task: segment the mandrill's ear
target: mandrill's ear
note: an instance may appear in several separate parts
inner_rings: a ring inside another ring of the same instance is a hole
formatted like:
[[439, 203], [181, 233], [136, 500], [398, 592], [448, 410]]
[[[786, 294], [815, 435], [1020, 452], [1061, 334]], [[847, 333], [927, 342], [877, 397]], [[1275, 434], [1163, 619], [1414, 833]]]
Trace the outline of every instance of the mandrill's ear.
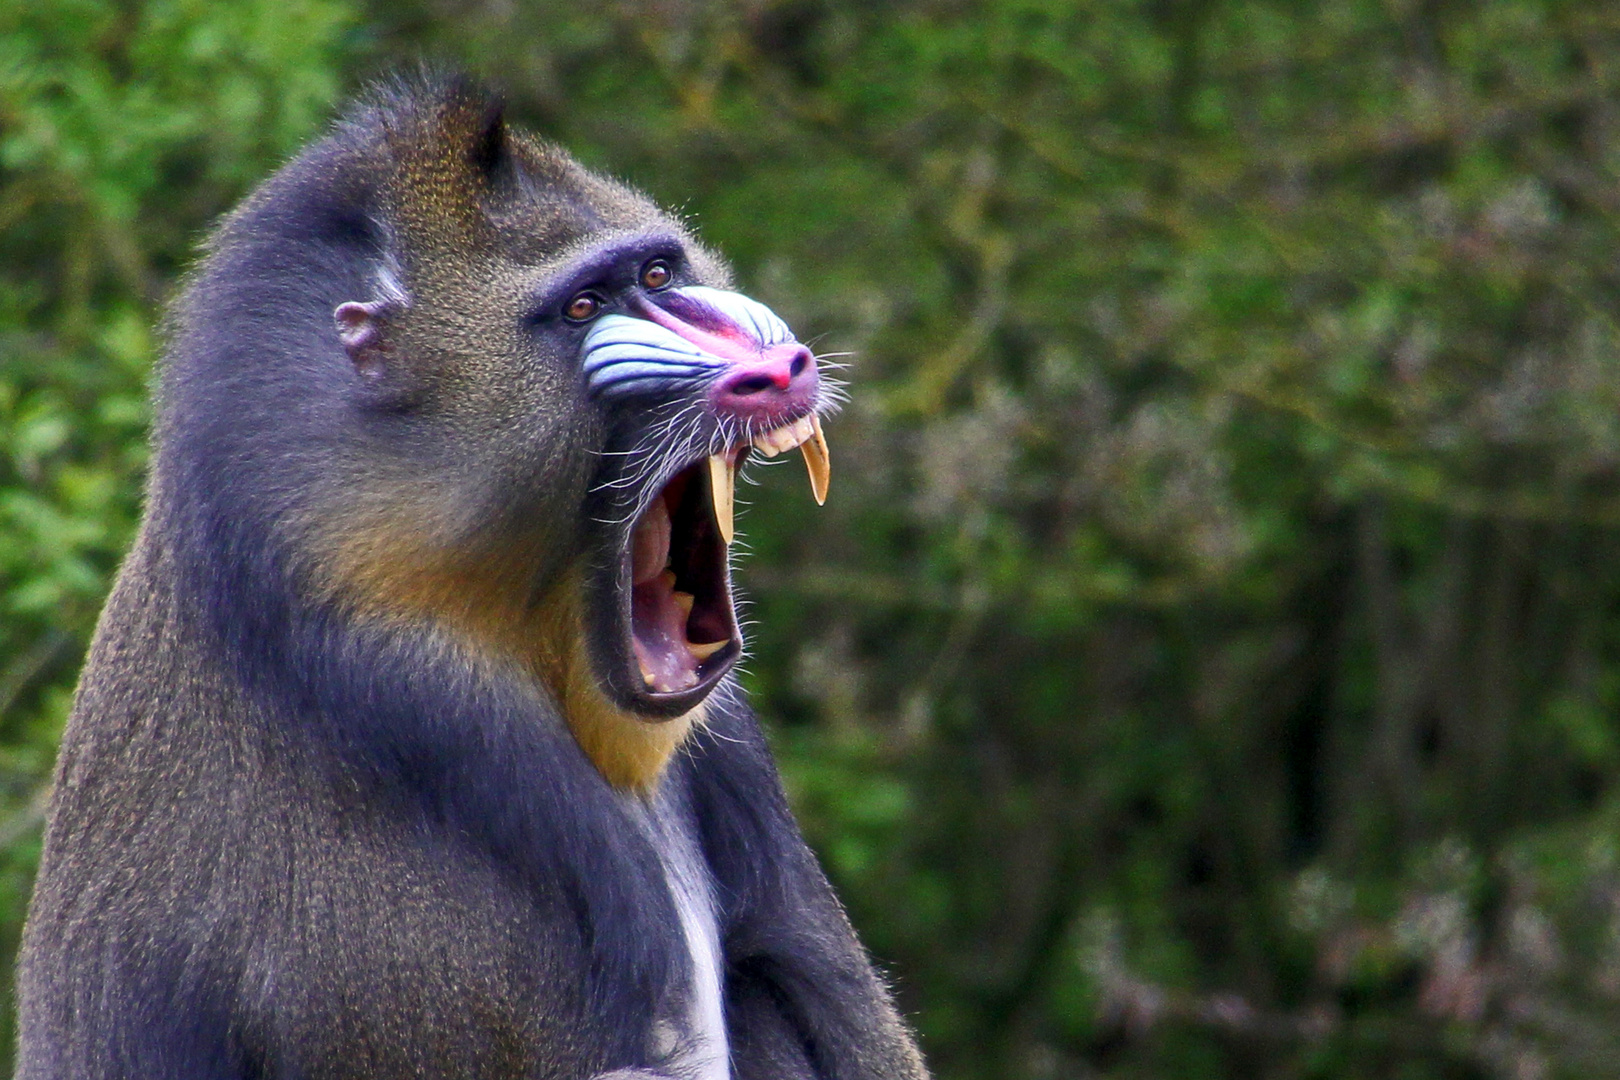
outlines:
[[373, 300], [365, 302], [344, 302], [333, 311], [342, 344], [357, 373], [368, 382], [379, 382], [388, 372], [390, 348], [388, 325], [392, 318], [398, 316], [400, 304], [389, 300]]
[[407, 87], [386, 91], [375, 112], [384, 146], [370, 215], [373, 269], [371, 289], [339, 297], [332, 314], [340, 343], [359, 380], [362, 401], [385, 408], [407, 408], [434, 390], [433, 367], [450, 339], [466, 354], [480, 351], [479, 343], [464, 335], [466, 312], [489, 312], [491, 283], [504, 273], [499, 221], [526, 189], [501, 98], [465, 78], [434, 85], [427, 93]]

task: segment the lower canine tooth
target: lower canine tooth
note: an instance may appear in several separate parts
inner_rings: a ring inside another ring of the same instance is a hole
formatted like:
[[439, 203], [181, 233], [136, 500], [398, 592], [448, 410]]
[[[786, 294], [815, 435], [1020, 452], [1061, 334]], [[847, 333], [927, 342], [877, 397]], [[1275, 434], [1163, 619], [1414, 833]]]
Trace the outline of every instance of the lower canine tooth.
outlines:
[[711, 499], [716, 523], [723, 540], [728, 546], [734, 539], [734, 511], [735, 459], [728, 453], [710, 455], [708, 459]]
[[768, 432], [755, 437], [752, 445], [762, 453], [765, 457], [770, 458], [776, 456], [780, 451], [769, 439]]
[[830, 460], [827, 446], [818, 416], [812, 415], [810, 419], [813, 431], [810, 438], [801, 443], [800, 448], [806, 464], [814, 497], [819, 505], [824, 505], [830, 481]]
[[687, 647], [691, 654], [700, 662], [707, 660], [727, 644], [729, 639], [720, 641], [702, 644], [687, 642]]

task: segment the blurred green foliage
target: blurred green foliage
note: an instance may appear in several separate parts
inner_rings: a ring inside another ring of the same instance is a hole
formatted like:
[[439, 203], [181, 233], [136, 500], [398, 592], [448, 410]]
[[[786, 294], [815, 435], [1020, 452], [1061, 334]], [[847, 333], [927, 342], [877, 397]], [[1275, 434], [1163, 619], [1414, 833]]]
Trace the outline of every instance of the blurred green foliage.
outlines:
[[514, 116], [682, 210], [737, 265], [741, 281], [829, 353], [850, 352], [851, 405], [832, 426], [834, 499], [816, 513], [798, 480], [763, 468], [741, 525], [754, 553], [740, 570], [758, 618], [747, 682], [768, 718], [799, 814], [870, 945], [891, 972], [941, 1078], [1620, 1077], [1620, 262], [1620, 14], [1596, 0], [1341, 0], [1315, 5], [1214, 0], [909, 0], [623, 0], [590, 6], [484, 0], [0, 1], [0, 927], [12, 948], [37, 850], [40, 798], [82, 648], [138, 508], [146, 393], [161, 306], [209, 223], [320, 127], [339, 99], [370, 74], [426, 54], [492, 77], [511, 95]]
[[[3, 0], [0, 8], [0, 358], [0, 812], [0, 955], [11, 958], [27, 901], [50, 768], [79, 660], [119, 557], [129, 543], [138, 510], [145, 451], [147, 374], [155, 359], [158, 304], [190, 257], [204, 226], [316, 130], [339, 92], [344, 35], [358, 15], [344, 5], [316, 0], [252, 0], [224, 5], [195, 0], [129, 5], [84, 0]], [[14, 1036], [7, 979], [0, 1036], [8, 1053]]]

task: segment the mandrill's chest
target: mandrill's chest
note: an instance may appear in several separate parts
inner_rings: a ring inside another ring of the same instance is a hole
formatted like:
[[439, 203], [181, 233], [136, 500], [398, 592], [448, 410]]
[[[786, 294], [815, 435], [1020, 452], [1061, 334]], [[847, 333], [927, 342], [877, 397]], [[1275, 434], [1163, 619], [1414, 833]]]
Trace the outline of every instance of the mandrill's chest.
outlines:
[[[582, 896], [583, 885], [565, 876], [514, 876], [508, 867], [464, 843], [464, 839], [419, 830], [408, 847], [390, 827], [346, 829], [344, 835], [327, 835], [312, 860], [321, 864], [294, 878], [294, 894], [276, 899], [288, 916], [273, 937], [247, 946], [247, 1056], [264, 1064], [264, 1076], [338, 1077], [421, 1076], [558, 1077], [585, 1080], [615, 1070], [645, 1070], [683, 1080], [729, 1080], [729, 1050], [724, 1008], [723, 938], [710, 875], [697, 841], [663, 805], [626, 802], [625, 830], [614, 850], [595, 852], [597, 870], [618, 873], [611, 895]], [[298, 891], [296, 881], [321, 882], [318, 890]]]
[[695, 837], [680, 825], [682, 817], [673, 804], [659, 797], [647, 802], [635, 796], [624, 796], [629, 815], [659, 857], [662, 875], [675, 909], [679, 934], [672, 950], [682, 974], [683, 991], [672, 997], [670, 1012], [657, 1023], [652, 1033], [655, 1054], [661, 1064], [677, 1075], [698, 1080], [725, 1080], [730, 1076], [728, 1041], [723, 1012], [724, 969], [714, 882]]

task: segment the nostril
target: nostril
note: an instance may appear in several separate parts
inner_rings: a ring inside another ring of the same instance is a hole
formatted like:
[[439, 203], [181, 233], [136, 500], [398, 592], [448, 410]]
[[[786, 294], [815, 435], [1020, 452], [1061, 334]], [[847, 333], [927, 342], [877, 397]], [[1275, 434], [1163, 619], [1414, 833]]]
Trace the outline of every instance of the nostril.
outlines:
[[766, 375], [757, 375], [738, 380], [727, 387], [730, 393], [737, 396], [749, 396], [769, 390], [776, 385], [776, 380]]
[[719, 381], [713, 392], [716, 406], [739, 415], [778, 415], [804, 404], [814, 393], [817, 382], [815, 356], [799, 343], [787, 343], [769, 347], [756, 358], [740, 361]]

